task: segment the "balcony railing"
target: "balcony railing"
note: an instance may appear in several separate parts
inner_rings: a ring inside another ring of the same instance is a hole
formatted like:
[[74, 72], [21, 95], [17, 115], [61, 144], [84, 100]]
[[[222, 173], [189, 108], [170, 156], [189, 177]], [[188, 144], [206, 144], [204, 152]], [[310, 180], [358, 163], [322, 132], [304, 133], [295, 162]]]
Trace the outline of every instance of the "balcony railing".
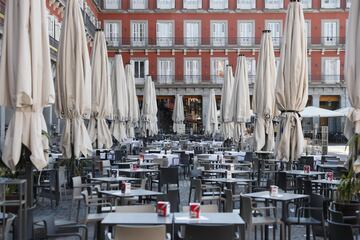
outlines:
[[96, 30], [96, 26], [94, 24], [91, 20], [90, 16], [84, 11], [82, 9], [82, 13], [85, 27], [88, 31], [91, 36], [94, 37], [95, 35]]
[[57, 50], [59, 45], [59, 41], [54, 38], [55, 37], [49, 36], [49, 43], [51, 47]]
[[338, 74], [339, 75], [334, 75], [324, 74], [322, 75], [311, 75], [309, 79], [310, 80], [311, 78], [311, 82], [316, 83], [320, 83], [331, 84], [340, 83], [344, 81], [344, 75]]

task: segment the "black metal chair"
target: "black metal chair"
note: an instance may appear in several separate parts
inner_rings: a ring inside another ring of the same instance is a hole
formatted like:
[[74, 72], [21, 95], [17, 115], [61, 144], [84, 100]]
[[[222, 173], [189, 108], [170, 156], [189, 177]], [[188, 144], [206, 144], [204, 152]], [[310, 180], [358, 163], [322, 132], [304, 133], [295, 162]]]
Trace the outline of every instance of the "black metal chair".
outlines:
[[185, 152], [181, 152], [180, 154], [179, 163], [179, 167], [183, 169], [184, 178], [185, 180], [187, 175], [188, 177], [190, 170], [190, 157], [187, 153], [186, 155]]
[[[340, 240], [338, 239], [345, 240], [354, 240], [354, 232], [353, 230], [358, 229], [360, 229], [360, 227], [359, 225], [355, 225], [340, 223], [335, 222], [331, 221], [328, 220], [329, 239], [332, 240]], [[358, 232], [359, 231], [354, 231], [356, 232]]]
[[170, 212], [172, 213], [181, 211], [180, 210], [180, 197], [179, 190], [177, 189], [171, 189], [173, 190], [168, 190], [167, 194], [161, 195], [158, 198], [157, 196], [157, 201], [166, 201], [170, 202]]
[[159, 179], [158, 190], [160, 192], [162, 190], [163, 186], [166, 186], [166, 193], [169, 189], [169, 185], [176, 185], [178, 190], [179, 188], [179, 171], [177, 166], [172, 166], [174, 167], [160, 168], [160, 175]]
[[225, 240], [234, 240], [235, 236], [235, 230], [234, 225], [202, 225], [198, 224], [194, 225], [190, 224], [185, 226], [185, 240], [220, 240], [218, 239]]

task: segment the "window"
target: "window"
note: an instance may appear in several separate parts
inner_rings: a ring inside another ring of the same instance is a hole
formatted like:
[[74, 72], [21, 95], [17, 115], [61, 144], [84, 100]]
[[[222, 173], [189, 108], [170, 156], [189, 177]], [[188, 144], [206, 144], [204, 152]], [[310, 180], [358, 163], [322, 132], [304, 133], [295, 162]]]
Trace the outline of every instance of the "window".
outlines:
[[325, 83], [332, 83], [339, 82], [340, 80], [340, 62], [339, 58], [335, 57], [336, 58], [323, 58], [323, 66], [322, 71], [323, 79]]
[[184, 30], [185, 34], [184, 35], [185, 39], [184, 40], [185, 46], [192, 47], [201, 45], [200, 44], [200, 38], [201, 40], [200, 33], [200, 22], [196, 21], [186, 21], [184, 24]]
[[158, 82], [161, 83], [165, 84], [169, 84], [173, 83], [174, 77], [174, 59], [169, 59], [163, 58], [165, 59], [158, 59]]
[[302, 0], [302, 5], [304, 9], [307, 9], [312, 8], [312, 0]]
[[105, 0], [104, 3], [105, 10], [106, 9], [120, 9], [121, 5], [120, 7], [120, 0]]
[[254, 36], [255, 22], [251, 21], [239, 21], [238, 24], [238, 34], [239, 40], [238, 42], [240, 46], [250, 46], [254, 45]]
[[144, 83], [145, 77], [145, 76], [149, 74], [148, 71], [148, 61], [145, 59], [133, 59], [129, 62], [132, 66], [134, 72], [134, 76], [136, 84], [140, 84]]
[[305, 30], [305, 36], [307, 37], [307, 41], [309, 45], [311, 42], [311, 20], [305, 20], [305, 26], [304, 24]]
[[265, 8], [268, 9], [282, 9], [284, 5], [283, 2], [283, 0], [265, 0]]
[[322, 0], [321, 5], [322, 8], [340, 8], [340, 0]]
[[202, 0], [184, 0], [183, 3], [183, 8], [186, 9], [201, 9], [202, 7]]
[[237, 8], [240, 9], [255, 9], [256, 7], [256, 1], [254, 0], [237, 0]]
[[175, 7], [175, 0], [157, 0], [157, 8], [160, 9], [174, 9]]
[[255, 82], [256, 74], [256, 59], [254, 58], [247, 58], [248, 75], [248, 82], [251, 83]]
[[273, 41], [273, 45], [276, 46], [280, 46], [282, 33], [282, 22], [280, 21], [266, 21], [266, 28], [271, 31]]
[[227, 23], [223, 21], [221, 22], [211, 22], [211, 32], [212, 46], [225, 46], [227, 42]]
[[120, 22], [105, 22], [105, 34], [107, 42], [109, 46], [119, 46], [120, 44]]
[[48, 28], [49, 36], [53, 37], [54, 39], [55, 33], [55, 17], [51, 15], [48, 15]]
[[228, 0], [210, 0], [210, 9], [227, 9], [228, 7]]
[[225, 58], [212, 58], [211, 61], [211, 79], [213, 83], [223, 83], [226, 65], [228, 65], [228, 60]]
[[323, 29], [322, 34], [323, 32], [323, 44], [327, 46], [333, 46], [337, 44], [338, 32], [338, 22], [335, 20], [331, 20], [329, 21], [323, 21], [322, 25]]
[[147, 0], [131, 0], [131, 9], [146, 9], [147, 7]]
[[185, 83], [190, 84], [200, 83], [201, 79], [201, 66], [200, 59], [196, 58], [185, 58], [184, 63], [184, 77]]
[[169, 22], [163, 21], [159, 22], [158, 20], [157, 25], [157, 45], [160, 46], [172, 46], [173, 44], [173, 22]]
[[350, 8], [351, 6], [351, 0], [347, 0], [346, 3], [346, 8]]
[[141, 47], [142, 46], [146, 46], [147, 42], [147, 22], [143, 22], [139, 21], [133, 22], [132, 20], [131, 25], [131, 45], [133, 46], [137, 46]]

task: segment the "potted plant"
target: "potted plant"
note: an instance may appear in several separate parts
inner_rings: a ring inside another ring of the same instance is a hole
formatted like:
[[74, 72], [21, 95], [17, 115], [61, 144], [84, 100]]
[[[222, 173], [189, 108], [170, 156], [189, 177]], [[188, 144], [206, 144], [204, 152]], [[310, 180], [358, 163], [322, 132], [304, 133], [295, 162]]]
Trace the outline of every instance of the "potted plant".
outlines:
[[344, 216], [356, 216], [356, 211], [360, 211], [360, 203], [358, 200], [358, 195], [360, 191], [360, 178], [357, 178], [358, 167], [357, 163], [360, 162], [360, 156], [359, 152], [360, 148], [360, 135], [356, 134], [349, 140], [348, 145], [350, 153], [348, 161], [348, 168], [349, 170], [347, 174], [342, 177], [338, 186], [337, 191], [337, 198], [335, 202], [335, 206], [336, 210], [342, 212]]

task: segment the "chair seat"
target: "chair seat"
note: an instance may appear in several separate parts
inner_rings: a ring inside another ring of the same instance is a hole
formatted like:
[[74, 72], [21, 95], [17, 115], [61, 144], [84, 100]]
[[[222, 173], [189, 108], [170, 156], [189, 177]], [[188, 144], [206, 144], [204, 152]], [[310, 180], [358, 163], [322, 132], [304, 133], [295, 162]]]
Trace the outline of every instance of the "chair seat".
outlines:
[[321, 225], [321, 221], [319, 221], [313, 218], [308, 218], [300, 217], [302, 218], [294, 217], [288, 217], [285, 222], [288, 224], [297, 225], [295, 224], [304, 225]]
[[269, 225], [276, 224], [280, 222], [281, 221], [277, 219], [272, 217], [265, 216], [263, 217], [253, 217], [252, 219], [253, 225]]
[[108, 213], [91, 213], [93, 214], [88, 214], [87, 219], [88, 224], [90, 222], [97, 222], [101, 221], [106, 217]]

